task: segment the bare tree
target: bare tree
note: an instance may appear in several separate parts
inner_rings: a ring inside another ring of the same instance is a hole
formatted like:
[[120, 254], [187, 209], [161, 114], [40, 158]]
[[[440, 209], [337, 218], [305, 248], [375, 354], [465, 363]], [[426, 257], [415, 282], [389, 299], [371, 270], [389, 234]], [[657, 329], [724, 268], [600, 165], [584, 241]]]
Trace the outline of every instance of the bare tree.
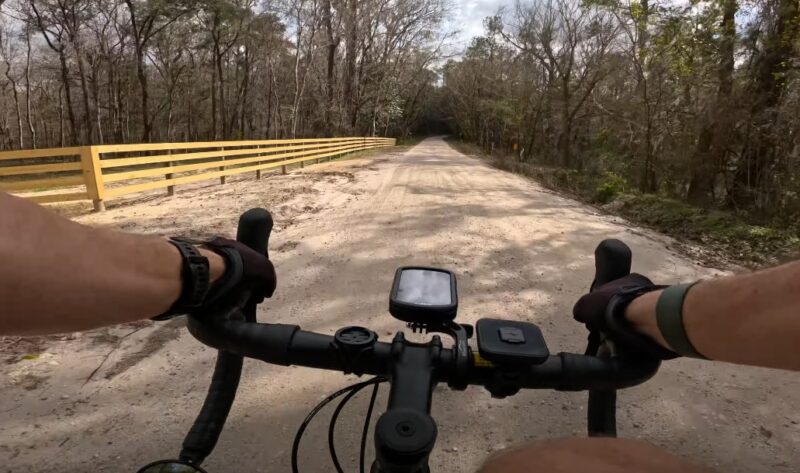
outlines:
[[2, 56], [5, 67], [4, 74], [10, 85], [15, 109], [17, 130], [17, 142], [19, 149], [24, 149], [25, 146], [23, 132], [23, 122], [20, 103], [19, 91], [18, 89], [19, 85], [17, 79], [12, 71], [11, 57], [17, 52], [10, 49], [9, 42], [4, 38], [9, 34], [5, 32], [0, 23], [0, 54]]
[[4, 105], [0, 130], [0, 147], [47, 144], [113, 143], [162, 139], [227, 139], [245, 137], [330, 136], [334, 134], [406, 133], [412, 128], [437, 80], [435, 72], [441, 39], [438, 28], [443, 16], [442, 0], [283, 0], [279, 3], [265, 3], [254, 0], [35, 0], [9, 0], [2, 5], [11, 31], [40, 34], [46, 47], [22, 34], [9, 35], [6, 49], [14, 53], [0, 58], [0, 101]]

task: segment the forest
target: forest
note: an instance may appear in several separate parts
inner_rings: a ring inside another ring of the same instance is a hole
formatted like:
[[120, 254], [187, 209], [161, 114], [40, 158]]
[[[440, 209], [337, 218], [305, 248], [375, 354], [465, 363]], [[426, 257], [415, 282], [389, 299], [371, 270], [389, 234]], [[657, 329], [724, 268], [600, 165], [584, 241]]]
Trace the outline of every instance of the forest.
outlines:
[[453, 40], [452, 13], [459, 5], [437, 0], [0, 0], [0, 150], [102, 143], [255, 139], [361, 135], [404, 137], [446, 133], [514, 163], [558, 171], [560, 181], [587, 180], [601, 202], [622, 191], [662, 195], [703, 208], [723, 208], [790, 226], [800, 212], [798, 47], [800, 24], [799, 0], [538, 0], [498, 1], [495, 13], [484, 20], [484, 34], [461, 43]]
[[440, 0], [282, 0], [273, 2], [249, 0], [0, 0], [0, 150], [111, 143], [256, 139], [356, 135], [409, 136], [424, 102], [436, 83], [435, 62], [439, 59], [443, 36], [439, 29], [445, 10]]
[[569, 179], [571, 175], [599, 177], [599, 190], [611, 193], [622, 188], [665, 195], [703, 207], [723, 207], [765, 218], [795, 222], [800, 203], [798, 133], [800, 126], [798, 35], [798, 0], [656, 2], [652, 0], [541, 0], [517, 2], [485, 21], [486, 35], [474, 39], [461, 60], [448, 62], [443, 69], [443, 103], [449, 104], [452, 128], [462, 139], [480, 144], [488, 152], [511, 154], [518, 161], [570, 170], [561, 179]]

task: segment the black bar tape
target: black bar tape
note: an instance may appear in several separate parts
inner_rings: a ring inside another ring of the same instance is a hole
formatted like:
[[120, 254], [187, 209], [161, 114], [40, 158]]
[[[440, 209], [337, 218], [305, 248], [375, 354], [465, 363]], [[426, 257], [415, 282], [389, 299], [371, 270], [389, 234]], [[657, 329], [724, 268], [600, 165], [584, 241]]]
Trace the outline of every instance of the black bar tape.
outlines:
[[[240, 379], [244, 356], [219, 350], [210, 388], [201, 410], [190, 431], [185, 438], [180, 456], [181, 459], [198, 465], [212, 452], [223, 429], [228, 415], [234, 401]], [[237, 240], [243, 243], [259, 253], [266, 255], [268, 240], [273, 224], [271, 214], [265, 209], [255, 208], [247, 211], [240, 216], [237, 232]], [[255, 325], [257, 303], [251, 299], [243, 308], [244, 321]]]
[[663, 290], [656, 304], [656, 316], [658, 328], [668, 345], [677, 353], [684, 356], [701, 359], [706, 359], [708, 358], [699, 353], [689, 339], [686, 333], [683, 321], [683, 305], [687, 293], [696, 283], [671, 286]]
[[[599, 244], [595, 251], [595, 277], [590, 288], [592, 291], [605, 284], [630, 274], [632, 262], [632, 251], [624, 242], [614, 239], [606, 239]], [[587, 411], [588, 435], [593, 436], [616, 436], [616, 390], [590, 390]], [[594, 334], [594, 338], [590, 335], [589, 344], [585, 354], [606, 357], [610, 355], [604, 342], [600, 338], [598, 334]]]
[[195, 464], [200, 464], [213, 450], [224, 426], [236, 394], [242, 369], [243, 360], [242, 356], [223, 351], [219, 351], [210, 387], [202, 408], [191, 429], [185, 438], [180, 455], [180, 459]]

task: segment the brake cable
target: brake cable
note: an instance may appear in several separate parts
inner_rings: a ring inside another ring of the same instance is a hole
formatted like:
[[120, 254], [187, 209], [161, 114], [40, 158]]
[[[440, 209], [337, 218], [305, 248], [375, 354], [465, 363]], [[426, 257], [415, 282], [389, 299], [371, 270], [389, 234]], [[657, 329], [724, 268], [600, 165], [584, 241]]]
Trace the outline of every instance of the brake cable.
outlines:
[[[332, 415], [329, 423], [328, 434], [328, 444], [330, 456], [335, 468], [338, 473], [344, 473], [337, 456], [334, 442], [335, 426], [341, 411], [350, 400], [367, 385], [364, 385], [353, 389], [345, 396], [344, 396], [337, 406]], [[376, 388], [379, 385], [375, 384]]]
[[[370, 385], [376, 386], [380, 383], [387, 381], [387, 379], [382, 377], [375, 377], [366, 381], [360, 382], [346, 387], [330, 395], [324, 399], [313, 408], [306, 417], [298, 429], [293, 443], [291, 455], [291, 465], [293, 473], [299, 473], [298, 464], [298, 455], [300, 442], [308, 426], [315, 416], [328, 404], [345, 393], [349, 393], [343, 402], [339, 407], [344, 407], [343, 405], [357, 392]], [[370, 417], [374, 401], [371, 400], [370, 407], [368, 414]], [[362, 445], [365, 444], [366, 433], [362, 433]], [[369, 418], [366, 419], [365, 426], [369, 425]], [[328, 446], [332, 446], [332, 441], [330, 441]], [[332, 458], [335, 453], [332, 449]], [[362, 447], [362, 460], [364, 455]], [[338, 461], [334, 460], [337, 465]], [[337, 407], [337, 410], [342, 410]]]
[[365, 463], [366, 443], [369, 426], [370, 421], [375, 403], [379, 387], [379, 383], [376, 383], [373, 388], [362, 432], [360, 448], [359, 471], [361, 473], [365, 473]]

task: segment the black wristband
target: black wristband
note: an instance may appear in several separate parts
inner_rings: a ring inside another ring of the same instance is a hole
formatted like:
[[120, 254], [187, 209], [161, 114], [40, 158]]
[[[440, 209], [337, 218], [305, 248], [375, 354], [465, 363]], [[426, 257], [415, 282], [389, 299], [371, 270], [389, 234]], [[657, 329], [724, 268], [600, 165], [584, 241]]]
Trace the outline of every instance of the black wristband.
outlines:
[[202, 306], [209, 291], [210, 285], [210, 272], [208, 259], [200, 253], [194, 245], [179, 239], [173, 238], [168, 241], [178, 249], [182, 257], [182, 269], [181, 273], [182, 283], [182, 289], [179, 298], [167, 312], [152, 319], [156, 320], [165, 320], [177, 315], [185, 314]]

